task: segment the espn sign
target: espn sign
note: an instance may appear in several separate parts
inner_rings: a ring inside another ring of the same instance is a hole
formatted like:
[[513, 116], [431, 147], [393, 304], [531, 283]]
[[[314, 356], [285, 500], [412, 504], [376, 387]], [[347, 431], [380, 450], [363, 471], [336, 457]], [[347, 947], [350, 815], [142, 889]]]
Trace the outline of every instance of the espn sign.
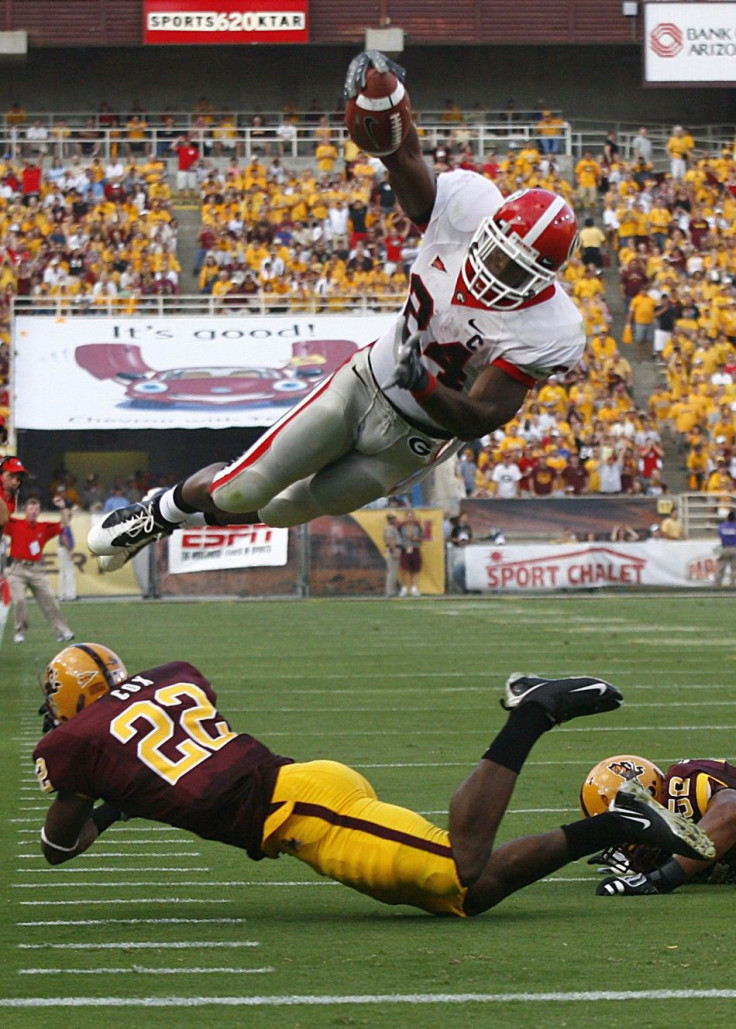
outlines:
[[736, 81], [736, 2], [671, 3], [650, 2], [645, 5], [644, 32], [644, 82], [671, 86], [698, 83], [705, 85], [733, 85]]
[[255, 525], [204, 526], [184, 529], [172, 535], [168, 541], [168, 553], [169, 571], [173, 574], [262, 566], [285, 566], [287, 562], [288, 544], [288, 528], [274, 528], [260, 523]]
[[152, 45], [225, 45], [264, 43], [302, 43], [308, 41], [308, 0], [203, 0], [144, 0], [144, 43]]

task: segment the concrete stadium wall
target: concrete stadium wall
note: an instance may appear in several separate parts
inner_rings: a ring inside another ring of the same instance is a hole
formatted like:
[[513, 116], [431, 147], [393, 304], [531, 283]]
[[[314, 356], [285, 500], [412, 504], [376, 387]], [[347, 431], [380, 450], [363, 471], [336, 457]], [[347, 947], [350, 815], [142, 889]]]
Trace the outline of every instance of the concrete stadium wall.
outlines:
[[[306, 110], [315, 98], [327, 110], [334, 108], [340, 96], [345, 67], [358, 48], [307, 45], [294, 47], [164, 47], [141, 49], [32, 49], [25, 60], [8, 60], [0, 62], [0, 113], [16, 99], [29, 111], [91, 111], [104, 99], [123, 114], [137, 98], [155, 116], [166, 106], [189, 111], [198, 98], [206, 94], [217, 106], [237, 110], [279, 110], [289, 101]], [[535, 108], [542, 97], [550, 107], [562, 109], [569, 119], [654, 122], [719, 123], [736, 121], [736, 90], [725, 88], [648, 88], [643, 86], [640, 46], [598, 46], [488, 47], [455, 45], [451, 47], [408, 47], [402, 58], [409, 71], [409, 85], [417, 108], [440, 110], [449, 96], [468, 111], [478, 102], [502, 110], [512, 97], [518, 109]]]

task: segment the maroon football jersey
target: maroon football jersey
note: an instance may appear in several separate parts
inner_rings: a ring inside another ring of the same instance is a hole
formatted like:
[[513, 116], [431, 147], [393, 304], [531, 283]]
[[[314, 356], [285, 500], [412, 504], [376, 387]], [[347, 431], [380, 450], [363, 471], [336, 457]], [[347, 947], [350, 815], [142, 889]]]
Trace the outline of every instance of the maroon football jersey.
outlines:
[[664, 777], [663, 802], [670, 810], [683, 814], [697, 822], [705, 813], [712, 797], [718, 792], [724, 789], [736, 789], [736, 767], [723, 760], [709, 759], [685, 760], [669, 767]]
[[42, 739], [34, 752], [37, 774], [44, 791], [71, 792], [116, 803], [127, 815], [161, 821], [204, 837], [243, 848], [253, 860], [261, 859], [262, 832], [278, 770], [293, 759], [277, 756], [252, 736], [233, 732], [216, 709], [216, 695], [208, 680], [195, 668], [186, 662], [173, 662], [130, 677], [69, 721], [61, 724]]

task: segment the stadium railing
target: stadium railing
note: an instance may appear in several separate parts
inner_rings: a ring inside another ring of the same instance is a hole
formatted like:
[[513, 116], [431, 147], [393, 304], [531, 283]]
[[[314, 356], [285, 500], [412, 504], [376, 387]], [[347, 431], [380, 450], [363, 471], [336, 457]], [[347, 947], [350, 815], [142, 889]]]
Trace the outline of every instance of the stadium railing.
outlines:
[[64, 294], [34, 298], [14, 297], [12, 305], [13, 315], [65, 316], [120, 316], [129, 314], [164, 315], [258, 315], [299, 312], [303, 314], [332, 313], [359, 315], [394, 312], [400, 309], [406, 295], [403, 290], [400, 294], [375, 294], [368, 293], [313, 295], [303, 299], [275, 294], [263, 294], [251, 297], [236, 294], [218, 298], [210, 295], [145, 295], [138, 297], [121, 296], [103, 301], [94, 301], [89, 294], [83, 296]]
[[686, 537], [691, 538], [700, 538], [708, 536], [717, 536], [717, 525], [724, 520], [726, 512], [730, 509], [736, 509], [736, 493], [685, 493], [679, 495], [679, 511]]
[[[481, 121], [470, 117], [463, 123], [443, 122], [438, 112], [423, 112], [417, 124], [423, 147], [428, 153], [446, 141], [450, 133], [461, 131], [479, 159], [490, 150], [505, 151], [511, 142], [518, 146], [539, 138], [539, 125], [529, 112], [522, 112], [518, 119], [511, 122], [500, 112], [485, 112]], [[67, 121], [71, 136], [58, 140], [53, 137], [53, 130], [61, 114], [29, 114], [27, 124], [17, 127], [0, 122], [0, 146], [4, 155], [19, 160], [31, 153], [33, 143], [26, 139], [27, 126], [38, 118], [49, 132], [44, 154], [65, 159], [85, 146], [97, 145], [97, 155], [106, 160], [117, 154], [126, 154], [129, 143], [125, 123], [115, 128], [103, 127], [96, 129], [97, 139], [91, 141], [83, 136], [84, 121], [94, 114], [69, 114]], [[285, 122], [284, 116], [272, 113], [266, 116], [266, 124], [256, 130], [249, 125], [250, 115], [238, 114], [233, 142], [237, 157], [250, 160], [254, 154], [263, 154], [265, 150], [292, 159], [311, 156], [316, 141], [314, 124], [300, 113], [293, 139], [279, 140], [278, 129]], [[639, 123], [609, 123], [576, 119], [572, 122], [564, 122], [554, 139], [556, 156], [579, 157], [588, 149], [597, 156], [609, 131], [616, 131], [623, 159], [633, 158], [633, 142], [639, 130]], [[192, 113], [172, 112], [175, 122], [174, 129], [148, 124], [142, 141], [146, 153], [154, 149], [159, 156], [170, 156], [171, 141], [187, 131], [202, 149], [204, 157], [212, 157], [216, 148], [212, 133], [216, 123], [203, 130], [196, 126]], [[696, 154], [719, 153], [722, 147], [734, 145], [734, 127], [728, 123], [689, 126], [696, 145]], [[655, 170], [662, 170], [668, 160], [666, 144], [671, 135], [671, 126], [658, 124], [649, 127], [649, 137], [653, 144]], [[333, 140], [340, 146], [345, 140], [346, 132], [340, 115], [332, 115], [329, 122]], [[224, 152], [226, 156], [234, 151], [232, 147]]]

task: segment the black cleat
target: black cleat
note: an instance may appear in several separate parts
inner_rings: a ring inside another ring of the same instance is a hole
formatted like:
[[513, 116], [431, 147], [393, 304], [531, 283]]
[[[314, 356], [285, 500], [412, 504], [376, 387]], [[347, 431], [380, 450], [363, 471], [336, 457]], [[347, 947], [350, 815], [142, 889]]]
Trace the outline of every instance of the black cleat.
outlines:
[[526, 703], [537, 703], [543, 707], [553, 724], [559, 724], [577, 717], [615, 710], [623, 701], [622, 695], [616, 687], [598, 678], [583, 676], [554, 679], [545, 678], [531, 674], [513, 673], [506, 682], [505, 695], [500, 704], [507, 710], [512, 710]]
[[635, 780], [629, 780], [619, 788], [608, 810], [616, 817], [626, 833], [626, 842], [633, 844], [643, 844], [663, 850], [670, 854], [678, 854], [698, 861], [710, 861], [715, 859], [716, 851], [712, 841], [695, 823], [681, 815], [668, 810], [652, 797], [650, 793]]

